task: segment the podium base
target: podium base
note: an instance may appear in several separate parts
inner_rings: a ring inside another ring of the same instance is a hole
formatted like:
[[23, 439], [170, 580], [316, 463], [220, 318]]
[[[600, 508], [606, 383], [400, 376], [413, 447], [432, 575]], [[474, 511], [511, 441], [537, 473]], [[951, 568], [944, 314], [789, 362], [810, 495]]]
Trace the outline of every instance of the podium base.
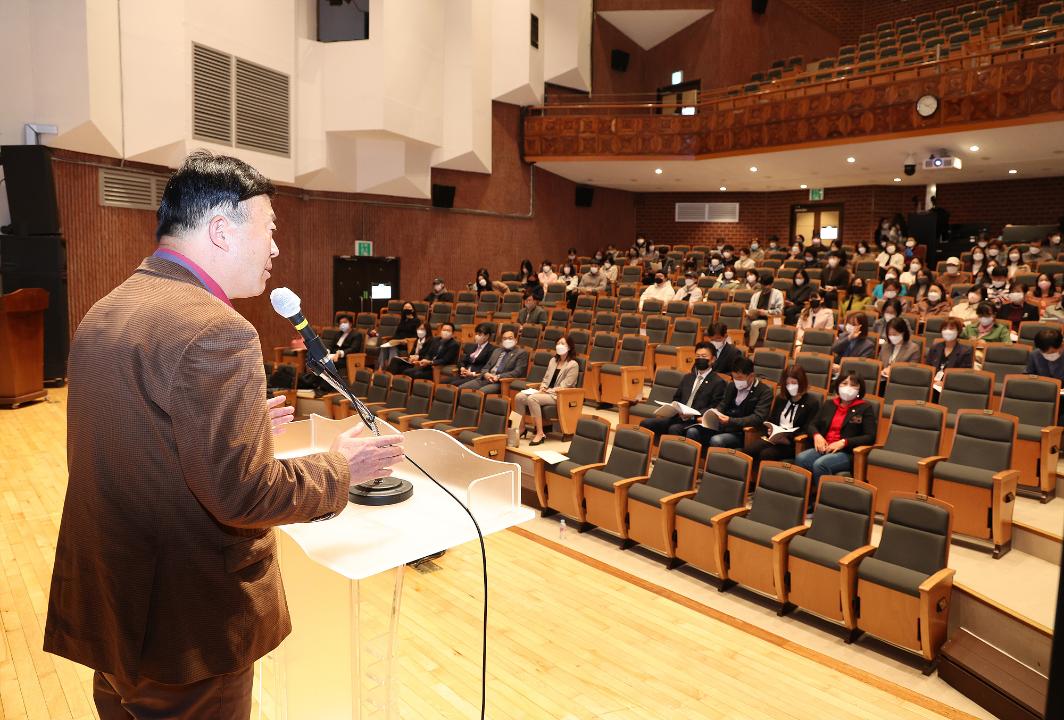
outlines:
[[380, 506], [396, 504], [409, 499], [413, 493], [413, 486], [409, 481], [390, 476], [352, 486], [349, 491], [349, 500], [355, 504], [371, 506]]

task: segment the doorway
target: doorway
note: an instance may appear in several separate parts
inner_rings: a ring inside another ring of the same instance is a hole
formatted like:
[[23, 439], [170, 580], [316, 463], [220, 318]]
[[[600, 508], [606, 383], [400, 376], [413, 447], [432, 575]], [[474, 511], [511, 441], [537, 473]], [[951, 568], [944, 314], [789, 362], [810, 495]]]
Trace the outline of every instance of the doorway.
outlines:
[[791, 223], [791, 238], [801, 233], [808, 242], [814, 236], [818, 236], [823, 240], [828, 242], [842, 237], [842, 224], [843, 206], [841, 205], [792, 206]]
[[342, 310], [358, 312], [369, 312], [378, 313], [380, 309], [386, 306], [388, 299], [399, 298], [400, 265], [398, 257], [338, 256], [333, 257], [333, 313]]

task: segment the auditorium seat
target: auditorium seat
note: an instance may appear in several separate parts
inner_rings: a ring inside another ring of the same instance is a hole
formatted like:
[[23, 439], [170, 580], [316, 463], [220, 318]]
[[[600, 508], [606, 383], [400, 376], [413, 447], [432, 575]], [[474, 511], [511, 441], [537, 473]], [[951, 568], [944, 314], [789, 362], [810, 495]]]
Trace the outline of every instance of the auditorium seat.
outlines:
[[585, 391], [585, 399], [598, 402], [600, 389], [599, 375], [601, 368], [604, 364], [615, 362], [618, 351], [618, 336], [611, 332], [601, 332], [593, 335], [592, 343], [587, 352], [587, 366], [584, 385]]
[[759, 348], [754, 351], [752, 358], [756, 374], [762, 379], [775, 385], [779, 383], [783, 373], [789, 363], [788, 355], [782, 350], [770, 348]]
[[428, 420], [421, 423], [420, 427], [426, 429], [434, 429], [444, 432], [460, 428], [465, 429], [477, 427], [484, 405], [485, 395], [481, 390], [458, 390], [458, 399], [456, 408], [452, 417], [444, 420]]
[[379, 416], [383, 416], [395, 411], [404, 411], [407, 405], [413, 381], [410, 377], [403, 375], [393, 375], [391, 379], [390, 385], [386, 396], [381, 406], [374, 408], [374, 413]]
[[504, 396], [489, 396], [484, 399], [483, 408], [476, 425], [472, 427], [459, 427], [451, 428], [446, 431], [460, 442], [472, 448], [475, 453], [489, 459], [502, 460], [506, 449], [506, 429], [510, 411], [510, 399]]
[[1005, 377], [1010, 374], [1025, 373], [1031, 347], [1024, 344], [988, 343], [986, 349], [982, 366], [982, 370], [994, 374], [993, 390], [994, 397], [999, 397], [1002, 390]]
[[992, 541], [994, 559], [999, 558], [1011, 549], [1013, 515], [1019, 471], [1012, 468], [1013, 450], [1017, 435], [1017, 422], [1014, 416], [989, 410], [961, 410], [957, 415], [956, 426], [949, 455], [925, 459], [920, 464], [919, 482], [923, 488], [929, 488], [930, 495], [953, 506], [955, 532]]
[[766, 332], [763, 347], [767, 349], [775, 349], [783, 351], [787, 357], [793, 356], [797, 334], [797, 330], [795, 326], [779, 325], [771, 325], [766, 328]]
[[586, 357], [591, 338], [590, 333], [585, 329], [571, 327], [568, 334], [571, 342], [571, 354], [576, 358]]
[[875, 487], [878, 493], [877, 513], [885, 514], [891, 493], [895, 491], [929, 493], [929, 488], [920, 485], [919, 466], [924, 459], [939, 456], [943, 448], [946, 412], [944, 407], [921, 400], [897, 400], [894, 409], [895, 415], [886, 432], [879, 435], [875, 444], [853, 449], [853, 476]]
[[591, 329], [592, 334], [603, 333], [615, 333], [618, 319], [616, 313], [610, 312], [596, 311], [592, 324]]
[[404, 430], [411, 429], [419, 429], [426, 427], [426, 423], [449, 421], [454, 417], [459, 392], [456, 387], [448, 385], [435, 385], [432, 400], [426, 413], [411, 414], [400, 417], [400, 429]]
[[610, 431], [609, 421], [596, 416], [581, 415], [576, 423], [572, 440], [564, 454], [568, 459], [555, 464], [545, 464], [543, 474], [536, 476], [536, 491], [544, 518], [560, 512], [572, 518], [581, 518], [581, 511], [576, 503], [575, 476], [580, 475], [588, 469], [599, 466], [605, 461]]
[[818, 492], [811, 525], [779, 534], [773, 538], [773, 569], [778, 601], [782, 603], [779, 614], [785, 614], [796, 607], [837, 623], [842, 623], [844, 595], [841, 586], [841, 561], [855, 551], [870, 544], [877, 491], [875, 487], [851, 478], [822, 476], [818, 485]]
[[550, 349], [541, 349], [530, 352], [530, 364], [525, 377], [509, 378], [500, 378], [500, 393], [512, 399], [518, 393], [530, 387], [536, 386], [544, 379], [549, 362], [555, 355], [554, 347]]
[[836, 341], [836, 332], [834, 329], [826, 330], [817, 330], [812, 329], [804, 331], [801, 345], [799, 349], [800, 352], [817, 353], [831, 355], [833, 347]]
[[620, 533], [615, 510], [614, 485], [623, 479], [646, 475], [648, 469], [654, 433], [644, 428], [630, 425], [617, 425], [614, 434], [614, 442], [606, 462], [601, 464], [588, 466], [582, 471], [573, 473], [574, 504], [578, 512], [577, 519], [603, 529], [616, 535]]
[[637, 313], [625, 313], [619, 316], [617, 327], [617, 332], [621, 338], [633, 335], [640, 335], [642, 332], [642, 319]]
[[854, 372], [864, 380], [866, 392], [870, 394], [877, 394], [878, 384], [881, 372], [881, 364], [879, 360], [868, 358], [846, 357], [841, 359], [840, 368], [840, 377], [850, 372]]
[[531, 351], [537, 348], [542, 329], [540, 325], [532, 323], [528, 323], [521, 327], [517, 339], [517, 345]]
[[637, 544], [653, 549], [666, 555], [672, 542], [663, 532], [663, 506], [679, 493], [687, 493], [693, 488], [702, 446], [696, 441], [685, 437], [667, 436], [662, 439], [649, 476], [637, 476], [618, 481], [614, 486], [615, 508], [620, 535], [625, 541], [622, 548]]
[[887, 429], [891, 421], [893, 406], [899, 400], [930, 401], [931, 397], [934, 369], [927, 365], [919, 363], [893, 363], [890, 368], [890, 375], [887, 381], [882, 395], [884, 403], [882, 414], [878, 430], [878, 437], [885, 437]]
[[647, 339], [636, 334], [621, 338], [615, 362], [600, 365], [597, 370], [598, 384], [597, 398], [600, 403], [615, 405], [622, 401], [636, 401], [641, 399], [647, 374], [645, 363], [647, 352]]
[[740, 511], [726, 524], [725, 581], [722, 590], [736, 583], [772, 597], [778, 597], [773, 568], [773, 545], [777, 539], [781, 542], [803, 529], [811, 479], [810, 472], [793, 464], [764, 460], [759, 467], [758, 481], [749, 510]]
[[571, 436], [575, 431], [576, 426], [583, 410], [585, 392], [583, 385], [585, 381], [586, 363], [585, 358], [573, 355], [578, 365], [578, 374], [576, 387], [555, 389], [557, 404], [543, 407], [543, 417], [545, 423], [557, 423], [559, 432], [565, 437]]
[[433, 304], [428, 320], [431, 327], [435, 329], [439, 327], [442, 323], [450, 322], [453, 310], [453, 306], [451, 302], [438, 301]]
[[[694, 359], [694, 348], [701, 336], [702, 328], [698, 320], [691, 318], [680, 318], [673, 325], [667, 342], [658, 344], [654, 349], [653, 361], [655, 371], [667, 368], [678, 370], [684, 373], [690, 372]], [[651, 318], [647, 318], [648, 336]]]
[[566, 287], [565, 283], [559, 282], [553, 282], [546, 285], [543, 298], [541, 304], [544, 308], [565, 307], [567, 300], [566, 291]]
[[847, 642], [852, 642], [865, 632], [922, 656], [926, 662], [923, 673], [931, 674], [947, 632], [954, 570], [947, 567], [952, 533], [952, 517], [949, 505], [933, 498], [915, 495], [897, 494], [890, 500], [879, 546], [867, 545], [849, 554], [841, 561], [844, 625], [852, 631]]
[[581, 330], [590, 332], [594, 319], [594, 314], [592, 310], [584, 309], [576, 309], [571, 315], [569, 326], [570, 331], [577, 330]]
[[825, 390], [829, 389], [831, 380], [831, 370], [833, 362], [832, 355], [819, 352], [808, 352], [804, 349], [795, 356], [795, 364], [803, 368], [806, 373], [809, 387], [819, 388]]
[[431, 403], [435, 385], [429, 380], [415, 380], [411, 384], [406, 402], [403, 407], [390, 410], [386, 412], [381, 412], [377, 414], [387, 422], [401, 431], [409, 429], [407, 425], [409, 416], [428, 412]]
[[673, 401], [676, 392], [686, 374], [674, 369], [662, 368], [655, 373], [649, 394], [645, 400], [622, 400], [617, 403], [619, 420], [621, 424], [637, 424], [643, 420], [653, 416], [658, 407], [657, 402], [669, 403]]
[[1013, 454], [1013, 467], [1019, 471], [1018, 490], [1022, 495], [1038, 498], [1043, 504], [1054, 498], [1057, 480], [1056, 468], [1059, 459], [1062, 430], [1058, 423], [1061, 382], [1056, 379], [1022, 374], [1006, 375], [1001, 400], [1000, 412], [1015, 416], [1018, 422], [1017, 437]]

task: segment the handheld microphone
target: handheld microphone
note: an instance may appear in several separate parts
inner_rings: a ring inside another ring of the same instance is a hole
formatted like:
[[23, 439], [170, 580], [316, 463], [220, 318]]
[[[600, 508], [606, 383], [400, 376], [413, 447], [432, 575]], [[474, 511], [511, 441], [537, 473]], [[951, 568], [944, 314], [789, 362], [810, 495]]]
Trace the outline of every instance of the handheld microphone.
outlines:
[[301, 311], [301, 301], [298, 295], [285, 286], [273, 290], [270, 295], [271, 304], [276, 312], [290, 321], [303, 338], [307, 349], [308, 356], [314, 361], [323, 365], [334, 376], [339, 377], [339, 372], [332, 360], [328, 358], [328, 353], [320, 338], [303, 315]]

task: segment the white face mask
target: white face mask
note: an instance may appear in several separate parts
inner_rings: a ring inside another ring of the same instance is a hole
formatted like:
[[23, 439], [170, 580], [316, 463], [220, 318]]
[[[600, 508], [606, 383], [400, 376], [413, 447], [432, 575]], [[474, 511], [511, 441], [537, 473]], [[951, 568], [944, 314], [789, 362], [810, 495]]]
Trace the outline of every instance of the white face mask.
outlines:
[[851, 335], [855, 333], [856, 327], [854, 324], [847, 323], [844, 327], [845, 334]]
[[910, 272], [914, 273], [918, 272], [921, 268], [921, 265], [918, 263], [913, 263], [910, 267]]
[[1024, 296], [1023, 292], [1010, 292], [1008, 298], [1013, 303], [1019, 303], [1023, 301]]
[[1061, 353], [1059, 352], [1047, 353], [1043, 353], [1043, 357], [1049, 362], [1056, 362], [1061, 357]]
[[755, 276], [748, 276], [747, 279], [748, 284], [753, 285], [757, 283], [757, 277]]
[[896, 313], [884, 313], [883, 315], [883, 319], [884, 323], [886, 323], [892, 320], [896, 317]]
[[944, 341], [951, 342], [957, 340], [958, 332], [954, 329], [942, 329], [941, 336]]
[[599, 272], [599, 268], [597, 267], [590, 267], [589, 271], [591, 275], [597, 275]]
[[998, 255], [999, 251], [995, 248], [992, 248], [987, 251], [990, 257], [995, 257]]
[[513, 349], [516, 345], [516, 341], [513, 339], [504, 339], [502, 343], [503, 348], [508, 350]]
[[948, 274], [957, 274], [959, 271], [959, 266], [950, 264], [946, 266]]
[[435, 284], [434, 283], [433, 288], [435, 292], [439, 292], [443, 289], [443, 285], [441, 284]]
[[715, 340], [710, 342], [715, 348], [719, 352], [726, 345], [726, 341], [722, 340]]
[[998, 280], [1000, 281], [994, 281], [992, 282], [992, 286], [996, 288], [1000, 288], [1004, 287], [1006, 281], [1002, 280]]
[[828, 259], [828, 264], [830, 267], [834, 267], [838, 266], [839, 262], [838, 258], [833, 257]]
[[891, 290], [887, 291], [884, 291], [883, 296], [884, 298], [888, 299], [892, 299], [896, 297], [898, 292]]
[[417, 329], [416, 332], [418, 338], [424, 338], [426, 335], [426, 330], [422, 329]]
[[1030, 246], [1028, 252], [1032, 255], [1039, 255], [1041, 252], [1041, 247], [1039, 246]]
[[551, 270], [551, 266], [549, 265], [545, 265], [541, 268], [544, 273], [549, 273]]
[[478, 284], [481, 286], [485, 286], [487, 285], [487, 281], [484, 279], [482, 278], [478, 280]]
[[696, 282], [696, 279], [692, 278], [686, 278], [685, 281], [685, 285], [688, 287], [694, 286]]
[[903, 335], [888, 334], [888, 338], [891, 344], [897, 345], [901, 343], [903, 339]]
[[939, 302], [941, 299], [941, 294], [937, 292], [929, 292], [927, 295], [929, 301], [935, 303]]
[[796, 277], [795, 279], [794, 277], [794, 284], [797, 288], [801, 286], [805, 283], [804, 279], [800, 277]]
[[857, 398], [859, 392], [858, 388], [846, 385], [839, 387], [838, 392], [840, 399], [844, 402], [850, 402]]
[[1043, 280], [1038, 283], [1039, 288], [1045, 291], [1051, 289], [1051, 282], [1047, 280]]
[[748, 381], [746, 380], [735, 379], [733, 382], [737, 390], [742, 390], [746, 389], [748, 385]]
[[979, 262], [980, 262], [984, 259], [984, 255], [981, 253], [977, 253], [972, 255], [973, 260]]
[[556, 353], [561, 356], [565, 356], [569, 349], [567, 345], [561, 344], [556, 344]]
[[1009, 257], [1010, 262], [1014, 263], [1018, 263], [1020, 259], [1020, 255], [1018, 254], [1010, 254]]
[[906, 242], [906, 247], [911, 248], [915, 247], [916, 244], [915, 241], [910, 240]]
[[893, 273], [888, 273], [886, 274], [884, 279], [887, 280], [896, 280], [897, 278], [897, 274], [892, 272]]
[[450, 339], [452, 336], [452, 331], [448, 330], [442, 330], [440, 333], [440, 338], [444, 340]]
[[972, 293], [974, 294], [968, 294], [967, 298], [969, 305], [974, 305], [978, 304], [981, 300], [981, 295]]
[[750, 250], [752, 251], [757, 251], [759, 248], [759, 244], [755, 242], [750, 244]]
[[979, 325], [985, 328], [988, 328], [994, 324], [994, 317], [979, 317]]
[[795, 382], [788, 382], [786, 386], [787, 391], [792, 397], [796, 397], [799, 393], [799, 383]]
[[351, 329], [350, 323], [344, 322], [339, 324], [339, 328], [342, 333], [348, 333]]

